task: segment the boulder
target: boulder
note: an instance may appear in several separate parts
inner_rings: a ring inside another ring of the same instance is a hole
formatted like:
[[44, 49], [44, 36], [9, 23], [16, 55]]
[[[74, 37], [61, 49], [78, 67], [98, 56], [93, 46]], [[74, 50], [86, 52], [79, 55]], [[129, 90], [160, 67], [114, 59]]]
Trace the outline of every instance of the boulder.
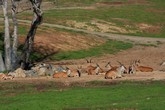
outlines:
[[13, 72], [11, 72], [7, 75], [15, 76], [13, 77], [20, 78], [25, 78], [26, 76], [25, 71], [23, 69], [19, 68], [17, 69]]
[[48, 70], [44, 67], [43, 67], [39, 68], [39, 70], [37, 72], [38, 76], [46, 76], [46, 70]]
[[25, 70], [26, 77], [37, 77], [39, 75], [33, 70], [27, 70], [26, 72]]

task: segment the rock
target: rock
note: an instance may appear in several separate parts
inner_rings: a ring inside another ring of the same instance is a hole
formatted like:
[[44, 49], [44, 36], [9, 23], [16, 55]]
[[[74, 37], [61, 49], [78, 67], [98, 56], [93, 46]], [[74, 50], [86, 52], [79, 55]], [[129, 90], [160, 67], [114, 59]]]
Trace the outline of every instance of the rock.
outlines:
[[26, 76], [29, 77], [37, 77], [39, 75], [33, 70], [27, 70], [29, 71], [25, 71]]
[[43, 67], [39, 68], [39, 70], [37, 72], [38, 75], [41, 76], [46, 76], [46, 68], [44, 67]]
[[19, 68], [13, 72], [9, 73], [8, 75], [15, 76], [13, 77], [20, 78], [25, 78], [26, 76], [25, 71], [23, 69]]

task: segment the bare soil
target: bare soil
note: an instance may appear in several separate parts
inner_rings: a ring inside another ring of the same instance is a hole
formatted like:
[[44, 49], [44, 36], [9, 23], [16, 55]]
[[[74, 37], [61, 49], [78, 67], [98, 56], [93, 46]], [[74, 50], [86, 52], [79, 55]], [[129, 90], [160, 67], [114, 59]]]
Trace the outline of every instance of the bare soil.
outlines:
[[[105, 43], [106, 40], [92, 35], [86, 35], [76, 34], [72, 34], [65, 32], [59, 32], [48, 30], [47, 31], [41, 32], [35, 36], [34, 45], [34, 50], [37, 52], [44, 54], [48, 54], [55, 53], [59, 51], [69, 51], [87, 49], [92, 47], [98, 45]], [[20, 44], [24, 44], [25, 40], [25, 37], [19, 37], [19, 42]]]
[[76, 69], [78, 65], [79, 66], [82, 66], [83, 69], [81, 70], [83, 71], [82, 75], [81, 77], [77, 77], [69, 78], [71, 77], [65, 78], [63, 78], [55, 79], [49, 76], [47, 77], [27, 78], [16, 78], [12, 80], [0, 80], [0, 82], [16, 82], [33, 83], [46, 82], [50, 81], [63, 83], [65, 87], [66, 86], [70, 86], [73, 83], [83, 83], [93, 81], [106, 81], [110, 82], [119, 81], [127, 81], [125, 80], [134, 81], [144, 81], [161, 80], [165, 80], [165, 66], [161, 66], [160, 64], [165, 60], [165, 54], [164, 47], [165, 49], [165, 44], [162, 44], [156, 47], [148, 46], [136, 46], [130, 49], [123, 51], [120, 52], [114, 55], [105, 55], [101, 57], [92, 57], [92, 61], [93, 61], [92, 65], [95, 65], [97, 62], [103, 69], [107, 69], [105, 67], [106, 63], [110, 61], [114, 66], [116, 65], [120, 65], [116, 62], [119, 61], [126, 65], [126, 67], [128, 67], [131, 61], [136, 59], [140, 59], [141, 61], [141, 65], [146, 66], [152, 67], [155, 70], [152, 72], [138, 72], [135, 74], [124, 74], [125, 77], [116, 79], [114, 80], [108, 79], [104, 79], [104, 74], [96, 75], [87, 75], [83, 70], [86, 68], [87, 64], [85, 59], [76, 60], [72, 60], [56, 61], [49, 61], [45, 63], [50, 63], [55, 65], [61, 65], [70, 67], [72, 69]]

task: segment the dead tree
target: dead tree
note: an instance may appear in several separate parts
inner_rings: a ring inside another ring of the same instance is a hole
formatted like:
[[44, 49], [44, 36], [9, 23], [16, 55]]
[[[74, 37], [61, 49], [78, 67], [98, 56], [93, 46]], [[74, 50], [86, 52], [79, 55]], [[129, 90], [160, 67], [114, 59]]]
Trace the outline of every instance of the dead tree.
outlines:
[[0, 53], [0, 72], [2, 72], [6, 70], [5, 67], [4, 63], [1, 52]]
[[4, 19], [4, 23], [5, 27], [4, 25], [5, 29], [4, 42], [5, 57], [5, 62], [4, 60], [5, 64], [6, 70], [11, 70], [11, 49], [10, 45], [11, 47], [10, 40], [10, 36], [9, 31], [10, 33], [9, 28], [9, 24], [8, 11], [7, 13], [8, 9], [8, 0], [0, 0], [0, 3], [3, 9]]
[[18, 24], [16, 16], [17, 10], [16, 1], [18, 0], [11, 0], [12, 7], [11, 12], [12, 10], [12, 14], [13, 28], [13, 33], [12, 37], [13, 41], [11, 53], [11, 58], [12, 60], [11, 59], [12, 69], [16, 69], [17, 65], [17, 55], [18, 41]]
[[30, 55], [32, 52], [33, 47], [34, 39], [36, 32], [36, 31], [38, 27], [38, 25], [40, 25], [42, 21], [42, 14], [43, 14], [40, 8], [40, 7], [42, 0], [30, 0], [31, 3], [33, 8], [34, 16], [30, 29], [26, 38], [24, 46], [22, 55], [21, 60], [21, 68], [27, 70], [25, 69], [29, 69], [30, 61], [29, 62]]

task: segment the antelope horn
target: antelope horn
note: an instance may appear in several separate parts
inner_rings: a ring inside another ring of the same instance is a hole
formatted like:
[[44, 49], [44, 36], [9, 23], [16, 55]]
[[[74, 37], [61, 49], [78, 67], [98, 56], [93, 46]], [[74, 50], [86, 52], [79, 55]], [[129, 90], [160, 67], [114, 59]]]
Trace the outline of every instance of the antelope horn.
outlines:
[[91, 58], [89, 63], [92, 63], [92, 59]]
[[120, 65], [123, 65], [121, 62], [117, 61]]
[[140, 59], [139, 58], [138, 63], [140, 63]]
[[99, 67], [100, 67], [99, 64], [95, 64]]
[[110, 65], [111, 62], [110, 61], [105, 65], [106, 68], [109, 64]]
[[87, 60], [86, 58], [87, 63], [91, 63]]
[[131, 60], [130, 63], [130, 65], [133, 65], [134, 64], [134, 60]]

